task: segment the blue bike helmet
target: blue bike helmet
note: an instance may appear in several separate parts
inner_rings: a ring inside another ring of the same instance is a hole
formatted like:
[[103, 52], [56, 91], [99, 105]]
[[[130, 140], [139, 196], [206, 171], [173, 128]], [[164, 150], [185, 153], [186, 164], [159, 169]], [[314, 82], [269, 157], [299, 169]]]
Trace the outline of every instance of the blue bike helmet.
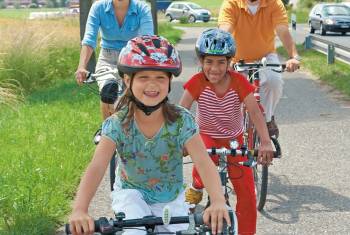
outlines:
[[196, 42], [196, 47], [195, 47], [198, 58], [207, 55], [214, 55], [221, 56], [232, 57], [235, 55], [236, 47], [235, 42], [231, 34], [230, 33], [217, 28], [213, 28], [215, 29], [209, 29], [203, 32]]

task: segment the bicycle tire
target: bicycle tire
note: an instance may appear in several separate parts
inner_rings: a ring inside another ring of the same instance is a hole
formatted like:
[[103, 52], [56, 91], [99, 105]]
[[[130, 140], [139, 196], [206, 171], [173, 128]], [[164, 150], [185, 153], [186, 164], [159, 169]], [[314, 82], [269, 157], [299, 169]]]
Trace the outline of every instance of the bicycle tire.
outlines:
[[257, 207], [258, 211], [262, 211], [265, 205], [267, 196], [268, 182], [268, 166], [256, 165], [253, 170], [254, 172], [254, 180], [256, 191], [256, 197]]
[[115, 180], [115, 172], [116, 164], [116, 160], [115, 153], [110, 161], [110, 167], [109, 165], [110, 173], [110, 187], [111, 191], [113, 191], [113, 187]]
[[[258, 164], [253, 168], [254, 180], [256, 195], [256, 203], [258, 211], [262, 211], [265, 205], [267, 196], [268, 184], [268, 167], [265, 165], [262, 165]], [[254, 129], [253, 141], [254, 145], [254, 149], [257, 149], [259, 144], [259, 140], [256, 132]]]

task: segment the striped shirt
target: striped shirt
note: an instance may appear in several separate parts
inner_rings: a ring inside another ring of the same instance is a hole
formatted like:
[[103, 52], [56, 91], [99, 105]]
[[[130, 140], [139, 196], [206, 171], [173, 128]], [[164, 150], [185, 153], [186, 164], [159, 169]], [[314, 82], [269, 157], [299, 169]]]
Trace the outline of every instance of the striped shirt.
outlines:
[[195, 75], [183, 86], [188, 91], [197, 102], [196, 120], [199, 126], [200, 132], [208, 135], [214, 138], [235, 138], [243, 132], [243, 126], [242, 103], [246, 96], [254, 91], [254, 87], [248, 82], [244, 76], [232, 71], [230, 71], [231, 82], [225, 95], [219, 97], [215, 92], [213, 84], [206, 80], [202, 72]]

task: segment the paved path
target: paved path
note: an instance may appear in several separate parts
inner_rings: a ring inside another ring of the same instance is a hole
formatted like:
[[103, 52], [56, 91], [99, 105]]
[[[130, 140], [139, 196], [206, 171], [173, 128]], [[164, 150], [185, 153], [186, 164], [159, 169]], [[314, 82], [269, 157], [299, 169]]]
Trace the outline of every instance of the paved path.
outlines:
[[[350, 220], [350, 176], [348, 167], [350, 148], [350, 102], [346, 102], [341, 95], [314, 79], [304, 71], [291, 74], [285, 73], [284, 78], [285, 83], [284, 94], [277, 111], [277, 119], [280, 129], [280, 140], [283, 150], [283, 159], [276, 160], [270, 170], [269, 191], [265, 211], [259, 213], [258, 218], [257, 234], [350, 234], [350, 228], [348, 224]], [[194, 43], [203, 28], [191, 28], [185, 32], [183, 39], [177, 46], [183, 61], [184, 68], [181, 77], [174, 79], [171, 98], [176, 103], [183, 92], [182, 85], [198, 68], [194, 51]], [[96, 217], [103, 215], [111, 215], [110, 206], [108, 180], [106, 176], [91, 206], [91, 214]], [[186, 181], [189, 182], [190, 172], [190, 165], [185, 165]]]

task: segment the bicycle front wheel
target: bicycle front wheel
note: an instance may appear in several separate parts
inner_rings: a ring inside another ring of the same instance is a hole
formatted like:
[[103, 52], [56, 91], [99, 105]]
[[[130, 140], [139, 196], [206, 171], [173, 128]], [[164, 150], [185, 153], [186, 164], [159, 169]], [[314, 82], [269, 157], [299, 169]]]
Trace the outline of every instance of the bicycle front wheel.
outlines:
[[[258, 211], [264, 210], [263, 209], [266, 201], [268, 186], [268, 167], [265, 165], [257, 164], [253, 169], [255, 187], [256, 197], [256, 203]], [[253, 143], [254, 149], [258, 149], [260, 143], [259, 139], [255, 129], [254, 131], [253, 138]]]
[[267, 195], [268, 183], [268, 168], [266, 165], [262, 165], [258, 164], [253, 168], [256, 197], [257, 208], [259, 212], [260, 211], [263, 210], [266, 200]]

